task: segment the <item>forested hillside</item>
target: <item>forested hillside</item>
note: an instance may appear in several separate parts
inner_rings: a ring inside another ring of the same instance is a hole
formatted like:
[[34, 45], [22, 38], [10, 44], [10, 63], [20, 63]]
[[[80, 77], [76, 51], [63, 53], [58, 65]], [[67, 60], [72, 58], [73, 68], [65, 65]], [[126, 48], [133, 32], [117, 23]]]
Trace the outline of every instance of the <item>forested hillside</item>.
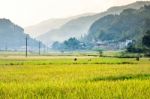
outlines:
[[85, 37], [88, 42], [90, 40], [95, 41], [105, 41], [109, 40], [117, 41], [121, 41], [129, 39], [139, 41], [141, 40], [144, 34], [147, 30], [150, 30], [150, 6], [144, 6], [138, 10], [132, 9], [127, 9], [123, 11], [120, 15], [109, 15], [102, 18], [101, 18], [94, 23], [93, 24], [89, 30], [89, 33], [87, 37]]

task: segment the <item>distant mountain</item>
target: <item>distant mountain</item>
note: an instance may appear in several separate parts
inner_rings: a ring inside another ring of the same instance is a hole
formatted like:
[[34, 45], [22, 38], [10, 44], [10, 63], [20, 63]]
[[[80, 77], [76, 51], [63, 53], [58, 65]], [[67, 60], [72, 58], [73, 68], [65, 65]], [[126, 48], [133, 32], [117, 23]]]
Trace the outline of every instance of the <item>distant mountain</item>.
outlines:
[[41, 22], [37, 24], [31, 26], [25, 27], [25, 32], [30, 33], [31, 36], [36, 37], [45, 33], [51, 30], [60, 28], [60, 27], [69, 21], [73, 19], [78, 18], [82, 16], [94, 15], [92, 14], [94, 13], [88, 13], [80, 15], [79, 15], [66, 18], [58, 19], [49, 19]]
[[50, 19], [45, 21], [44, 21], [32, 26], [26, 27], [25, 28], [25, 32], [30, 33], [30, 35], [33, 35], [31, 36], [36, 37], [43, 34], [44, 33], [48, 32], [49, 30], [56, 29], [63, 25], [65, 23], [71, 19]]
[[67, 22], [59, 28], [57, 29], [49, 30], [51, 31], [47, 32], [46, 33], [39, 36], [38, 35], [38, 39], [39, 39], [45, 43], [46, 44], [53, 43], [51, 42], [58, 41], [62, 41], [67, 39], [71, 37], [74, 37], [79, 38], [84, 35], [87, 34], [90, 27], [95, 21], [107, 15], [112, 14], [120, 14], [124, 9], [131, 8], [138, 9], [144, 6], [145, 5], [150, 5], [150, 2], [148, 1], [139, 1], [128, 5], [122, 6], [113, 7], [104, 12], [92, 15], [85, 16], [74, 19], [71, 20]]
[[[9, 20], [7, 19], [0, 19], [0, 48], [1, 50], [8, 49], [18, 49], [16, 50], [23, 48], [24, 48], [25, 44], [26, 33], [25, 35], [24, 30], [24, 29], [17, 25], [16, 25]], [[36, 40], [29, 37], [28, 38], [28, 46], [31, 48], [38, 48], [38, 41], [36, 41]]]
[[139, 42], [143, 36], [146, 31], [149, 30], [150, 30], [150, 6], [145, 6], [137, 10], [133, 9], [126, 9], [119, 15], [108, 15], [100, 19], [93, 23], [89, 30], [88, 36], [86, 38], [87, 41], [124, 41], [129, 39], [138, 41]]

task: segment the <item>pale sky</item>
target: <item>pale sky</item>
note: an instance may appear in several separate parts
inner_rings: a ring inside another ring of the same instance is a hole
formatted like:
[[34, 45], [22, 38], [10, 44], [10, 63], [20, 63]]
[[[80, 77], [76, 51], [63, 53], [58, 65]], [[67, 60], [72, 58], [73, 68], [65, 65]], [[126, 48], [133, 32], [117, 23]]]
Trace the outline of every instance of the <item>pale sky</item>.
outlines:
[[[76, 15], [83, 14], [83, 13], [100, 12], [104, 11], [110, 7], [118, 5], [123, 5], [131, 3], [136, 1], [138, 0], [0, 0], [0, 18], [5, 18], [9, 19], [19, 25], [23, 27], [33, 25], [44, 20], [46, 20], [52, 18], [63, 18]], [[141, 0], [139, 1], [143, 1], [145, 0]], [[148, 1], [150, 0], [146, 0]]]

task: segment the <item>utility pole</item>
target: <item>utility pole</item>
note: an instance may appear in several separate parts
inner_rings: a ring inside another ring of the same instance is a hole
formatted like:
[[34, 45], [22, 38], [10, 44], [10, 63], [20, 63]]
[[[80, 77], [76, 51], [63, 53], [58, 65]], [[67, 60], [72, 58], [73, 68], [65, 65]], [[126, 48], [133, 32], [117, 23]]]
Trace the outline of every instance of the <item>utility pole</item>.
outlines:
[[39, 40], [39, 56], [41, 53], [41, 42]]
[[14, 35], [16, 31], [15, 30], [15, 23], [13, 29]]
[[44, 46], [44, 51], [45, 55], [47, 52], [47, 48], [48, 47]]
[[28, 35], [26, 33], [26, 58], [28, 55]]
[[5, 45], [5, 50], [7, 53], [7, 42]]

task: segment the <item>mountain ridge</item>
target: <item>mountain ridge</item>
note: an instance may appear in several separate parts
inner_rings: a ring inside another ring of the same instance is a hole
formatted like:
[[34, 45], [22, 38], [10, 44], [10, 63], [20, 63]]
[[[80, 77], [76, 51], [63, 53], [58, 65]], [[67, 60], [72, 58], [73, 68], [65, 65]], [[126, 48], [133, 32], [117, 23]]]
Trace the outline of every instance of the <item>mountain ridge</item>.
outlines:
[[47, 32], [53, 29], [57, 29], [69, 21], [73, 19], [78, 18], [82, 16], [92, 15], [95, 13], [84, 13], [86, 14], [75, 15], [77, 16], [72, 16], [64, 18], [53, 18], [42, 21], [34, 25], [33, 25], [26, 27], [25, 28], [25, 32], [30, 33], [31, 36], [36, 37], [42, 35], [42, 34]]
[[45, 43], [45, 44], [49, 44], [55, 41], [59, 41], [61, 42], [72, 37], [80, 38], [82, 36], [87, 35], [89, 29], [92, 24], [97, 20], [107, 15], [112, 14], [119, 14], [125, 9], [129, 8], [133, 8], [138, 9], [145, 5], [150, 5], [150, 1], [137, 1], [139, 2], [135, 2], [127, 5], [114, 7], [109, 8], [108, 10], [103, 12], [94, 14], [95, 15], [81, 16], [81, 17], [70, 20], [61, 25], [59, 28], [51, 29], [47, 32], [38, 36], [37, 39], [38, 39]]

